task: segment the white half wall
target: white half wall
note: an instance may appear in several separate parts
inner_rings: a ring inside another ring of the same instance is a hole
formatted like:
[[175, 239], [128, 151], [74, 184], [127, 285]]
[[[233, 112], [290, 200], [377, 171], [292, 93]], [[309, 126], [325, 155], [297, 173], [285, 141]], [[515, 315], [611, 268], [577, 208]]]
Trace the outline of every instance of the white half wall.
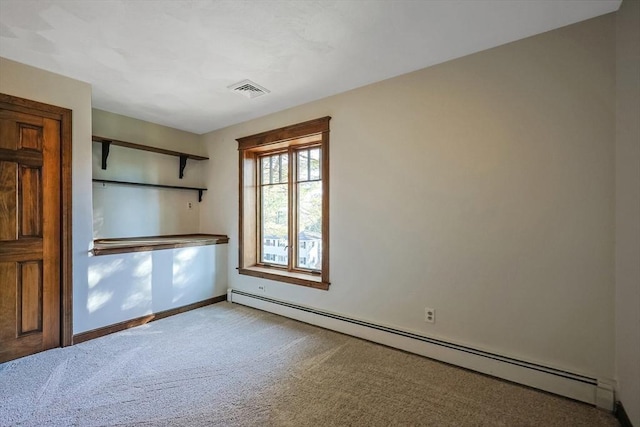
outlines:
[[[458, 343], [471, 347], [595, 378], [609, 384], [614, 376], [614, 244], [615, 16], [607, 15], [227, 128], [203, 135], [210, 159], [206, 182], [210, 191], [201, 208], [201, 231], [229, 234], [229, 286], [250, 293], [264, 292], [269, 297]], [[238, 274], [238, 165], [237, 138], [327, 115], [331, 117], [330, 215], [331, 229], [331, 288], [322, 291]], [[424, 307], [436, 308], [436, 324], [424, 323]]]
[[88, 287], [76, 293], [74, 304], [74, 318], [78, 327], [73, 329], [75, 334], [99, 328], [146, 315], [187, 305], [225, 294], [227, 283], [227, 244], [150, 251], [96, 256], [89, 258], [88, 279]]

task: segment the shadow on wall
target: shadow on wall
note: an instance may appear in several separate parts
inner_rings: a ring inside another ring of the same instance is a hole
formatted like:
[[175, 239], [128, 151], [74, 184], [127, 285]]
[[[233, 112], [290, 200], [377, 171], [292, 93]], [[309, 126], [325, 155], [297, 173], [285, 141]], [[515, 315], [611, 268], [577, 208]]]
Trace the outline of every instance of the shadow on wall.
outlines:
[[97, 256], [91, 257], [88, 272], [88, 287], [85, 295], [77, 295], [74, 316], [76, 324], [84, 331], [93, 329], [205, 300], [214, 296], [216, 283], [220, 275], [218, 271], [226, 265], [219, 260], [214, 246], [203, 246], [176, 249]]

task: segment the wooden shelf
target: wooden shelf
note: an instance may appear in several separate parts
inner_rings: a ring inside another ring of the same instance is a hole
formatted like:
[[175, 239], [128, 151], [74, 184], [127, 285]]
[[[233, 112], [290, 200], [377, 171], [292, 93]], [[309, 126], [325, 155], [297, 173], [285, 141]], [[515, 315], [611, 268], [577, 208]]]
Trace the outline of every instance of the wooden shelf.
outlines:
[[125, 238], [120, 238], [98, 239], [94, 240], [94, 246], [91, 252], [95, 255], [103, 255], [146, 251], [197, 246], [224, 244], [228, 243], [229, 239], [227, 235], [197, 234], [188, 234], [184, 235], [176, 235], [156, 236]]
[[197, 191], [198, 193], [199, 203], [202, 199], [203, 192], [207, 190], [206, 188], [192, 187], [178, 186], [155, 184], [134, 182], [113, 180], [97, 179], [94, 178], [92, 181], [95, 182], [113, 184], [125, 185], [145, 187], [163, 188], [180, 190], [184, 190]]
[[179, 178], [182, 179], [184, 175], [184, 170], [186, 166], [187, 159], [200, 161], [210, 159], [207, 157], [181, 152], [175, 151], [124, 141], [93, 135], [91, 140], [102, 144], [102, 169], [107, 170], [107, 161], [111, 145], [113, 145], [144, 151], [162, 154], [177, 157], [179, 158]]

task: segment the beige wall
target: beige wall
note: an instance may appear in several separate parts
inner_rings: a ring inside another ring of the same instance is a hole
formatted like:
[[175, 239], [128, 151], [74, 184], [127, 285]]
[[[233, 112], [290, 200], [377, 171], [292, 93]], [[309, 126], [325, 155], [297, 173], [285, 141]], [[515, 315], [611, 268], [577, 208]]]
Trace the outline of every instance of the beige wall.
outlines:
[[[93, 229], [95, 237], [133, 237], [172, 234], [198, 233], [199, 227], [200, 205], [197, 192], [95, 183], [93, 187]], [[101, 144], [93, 142], [93, 178], [192, 187], [203, 187], [203, 169], [207, 166], [205, 161], [188, 160], [184, 178], [179, 180], [179, 158], [116, 146], [111, 147], [106, 171], [101, 169]], [[93, 134], [100, 136], [176, 151], [202, 155], [205, 151], [199, 135], [104, 111], [93, 109]]]
[[[204, 135], [210, 161], [206, 182], [211, 191], [201, 209], [201, 230], [230, 234], [229, 283], [233, 288], [256, 293], [258, 285], [265, 285], [268, 296], [460, 343], [605, 379], [613, 378], [614, 268], [613, 250], [614, 218], [614, 96], [615, 70], [614, 17], [609, 15], [567, 27]], [[331, 115], [331, 289], [322, 291], [237, 275], [238, 197], [237, 138], [325, 115]], [[437, 323], [428, 325], [423, 321], [425, 305], [437, 310]]]
[[[85, 83], [9, 60], [0, 57], [0, 92], [32, 100], [72, 109], [72, 213], [73, 295], [74, 313], [82, 307], [82, 301], [86, 301], [87, 288], [88, 251], [92, 246], [92, 227], [91, 156], [91, 86]], [[80, 325], [74, 320], [74, 331]]]
[[625, 0], [616, 16], [617, 30], [617, 81], [616, 92], [617, 98], [616, 143], [616, 294], [616, 367], [618, 383], [618, 398], [623, 404], [634, 426], [640, 426], [640, 119], [640, 1]]

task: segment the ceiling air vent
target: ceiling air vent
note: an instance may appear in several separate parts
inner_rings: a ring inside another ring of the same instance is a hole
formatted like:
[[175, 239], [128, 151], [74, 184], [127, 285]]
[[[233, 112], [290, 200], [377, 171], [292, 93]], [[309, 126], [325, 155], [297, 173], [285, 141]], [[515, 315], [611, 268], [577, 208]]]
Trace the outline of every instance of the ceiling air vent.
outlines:
[[270, 93], [269, 90], [249, 80], [244, 80], [242, 81], [227, 87], [229, 89], [246, 97], [251, 99]]

